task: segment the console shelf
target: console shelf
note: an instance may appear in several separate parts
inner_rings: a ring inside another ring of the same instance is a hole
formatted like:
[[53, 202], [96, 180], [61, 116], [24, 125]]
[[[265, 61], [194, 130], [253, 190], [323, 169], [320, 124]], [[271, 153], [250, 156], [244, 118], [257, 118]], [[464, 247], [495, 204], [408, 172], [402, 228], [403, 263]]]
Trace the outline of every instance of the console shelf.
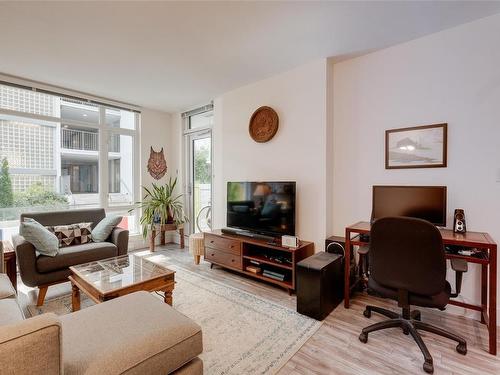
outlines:
[[[283, 247], [278, 244], [271, 244], [266, 241], [232, 234], [224, 234], [219, 230], [211, 232], [204, 233], [205, 256], [205, 260], [209, 262], [241, 273], [254, 278], [274, 284], [286, 289], [291, 293], [296, 290], [296, 277], [295, 273], [297, 261], [298, 262], [314, 254], [314, 244], [311, 242], [301, 241], [298, 248], [294, 249]], [[282, 275], [285, 280], [274, 279], [263, 274], [264, 270]], [[261, 273], [254, 273], [247, 270], [247, 266], [256, 266], [261, 269]], [[284, 259], [284, 264], [272, 259]]]
[[253, 260], [257, 261], [261, 263], [272, 265], [276, 267], [292, 270], [293, 269], [292, 265], [283, 264], [275, 261], [270, 260], [263, 256], [255, 255], [251, 256], [245, 255], [241, 256], [245, 259]]

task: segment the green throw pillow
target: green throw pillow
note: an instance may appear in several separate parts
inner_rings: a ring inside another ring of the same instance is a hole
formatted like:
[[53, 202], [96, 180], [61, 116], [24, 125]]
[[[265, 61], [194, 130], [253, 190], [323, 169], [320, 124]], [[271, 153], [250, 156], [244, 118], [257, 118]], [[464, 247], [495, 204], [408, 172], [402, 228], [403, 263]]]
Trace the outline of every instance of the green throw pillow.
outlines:
[[92, 231], [91, 235], [94, 242], [103, 242], [107, 240], [113, 230], [122, 220], [122, 216], [111, 215], [113, 216], [108, 216], [103, 219], [96, 225]]
[[20, 228], [20, 234], [24, 237], [26, 241], [30, 242], [36, 249], [40, 254], [48, 256], [54, 257], [58, 254], [59, 248], [59, 241], [55, 234], [50, 232], [47, 228], [33, 219], [27, 219], [21, 223]]

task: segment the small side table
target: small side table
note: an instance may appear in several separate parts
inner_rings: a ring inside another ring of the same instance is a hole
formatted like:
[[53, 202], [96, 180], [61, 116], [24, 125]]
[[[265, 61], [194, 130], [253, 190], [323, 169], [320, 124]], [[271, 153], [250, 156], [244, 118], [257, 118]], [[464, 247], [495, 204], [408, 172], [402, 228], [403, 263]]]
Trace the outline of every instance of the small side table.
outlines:
[[203, 233], [194, 233], [196, 234], [191, 234], [189, 237], [189, 249], [192, 254], [193, 254], [195, 263], [197, 266], [200, 262], [200, 259], [203, 254], [204, 256], [204, 237]]
[[155, 238], [159, 230], [160, 236], [160, 245], [166, 245], [166, 238], [165, 233], [169, 231], [176, 231], [178, 230], [180, 238], [180, 245], [181, 249], [185, 249], [184, 228], [183, 226], [179, 227], [175, 224], [165, 224], [160, 226], [160, 225], [155, 226], [156, 228], [151, 231], [150, 242], [150, 250], [155, 252]]
[[17, 291], [17, 274], [16, 255], [15, 251], [10, 241], [4, 240], [3, 239], [2, 243], [4, 255], [4, 266], [7, 274], [10, 280], [16, 291]]

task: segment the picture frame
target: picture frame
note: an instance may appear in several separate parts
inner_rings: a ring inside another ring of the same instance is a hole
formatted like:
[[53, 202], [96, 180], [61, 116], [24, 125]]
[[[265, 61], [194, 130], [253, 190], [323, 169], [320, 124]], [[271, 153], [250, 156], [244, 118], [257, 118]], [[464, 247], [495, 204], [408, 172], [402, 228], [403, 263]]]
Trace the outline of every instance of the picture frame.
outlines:
[[385, 169], [392, 169], [429, 168], [438, 168], [447, 167], [447, 123], [435, 124], [386, 130], [385, 135]]

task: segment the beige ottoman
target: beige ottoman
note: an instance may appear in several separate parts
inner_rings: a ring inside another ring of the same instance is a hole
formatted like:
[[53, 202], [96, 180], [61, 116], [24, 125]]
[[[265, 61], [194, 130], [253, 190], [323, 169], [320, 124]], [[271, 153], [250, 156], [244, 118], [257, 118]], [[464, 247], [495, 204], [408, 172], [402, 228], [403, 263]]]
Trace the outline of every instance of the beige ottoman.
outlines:
[[205, 254], [204, 253], [204, 234], [202, 233], [194, 233], [196, 234], [191, 234], [189, 238], [189, 249], [191, 253], [194, 257], [195, 264], [199, 265], [200, 261], [200, 257]]

